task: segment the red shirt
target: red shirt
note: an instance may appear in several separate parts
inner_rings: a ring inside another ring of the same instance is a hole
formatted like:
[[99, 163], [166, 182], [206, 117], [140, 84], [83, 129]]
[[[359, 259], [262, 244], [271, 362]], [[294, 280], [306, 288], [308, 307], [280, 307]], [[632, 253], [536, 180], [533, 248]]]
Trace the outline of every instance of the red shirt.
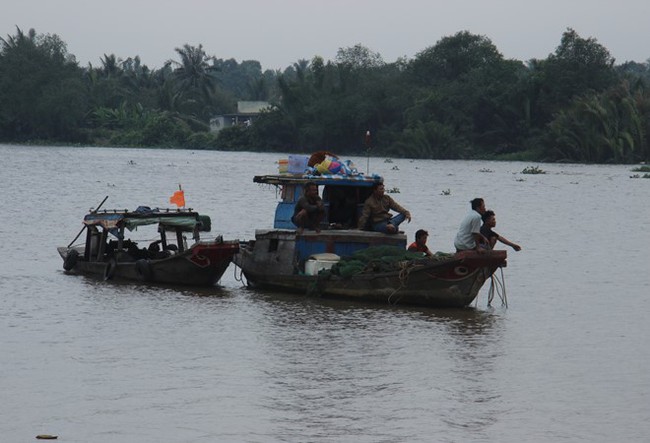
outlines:
[[422, 246], [418, 245], [417, 242], [414, 242], [408, 246], [407, 250], [411, 252], [421, 252], [427, 254], [431, 254], [427, 246], [426, 245]]

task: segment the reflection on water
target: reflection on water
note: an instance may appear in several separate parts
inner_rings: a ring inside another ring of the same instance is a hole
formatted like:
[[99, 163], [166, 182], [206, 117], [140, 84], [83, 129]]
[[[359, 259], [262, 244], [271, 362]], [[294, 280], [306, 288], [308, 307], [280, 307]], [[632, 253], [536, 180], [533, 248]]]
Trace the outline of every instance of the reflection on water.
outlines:
[[[501, 316], [472, 309], [452, 310], [434, 310], [418, 308], [400, 308], [317, 299], [306, 300], [275, 293], [255, 296], [265, 302], [264, 346], [272, 356], [263, 373], [271, 381], [269, 399], [273, 409], [283, 411], [282, 432], [291, 435], [313, 416], [314, 411], [331, 411], [331, 415], [319, 414], [319, 428], [325, 426], [330, 435], [342, 437], [353, 427], [357, 435], [366, 436], [368, 441], [420, 438], [410, 427], [423, 420], [428, 425], [458, 427], [480, 433], [504, 407], [498, 404], [499, 395], [489, 384], [496, 362], [503, 352], [499, 349]], [[394, 427], [392, 431], [377, 427], [377, 421], [390, 420]], [[431, 402], [446, 405], [443, 411], [431, 415]], [[301, 436], [309, 441], [319, 436], [306, 433]], [[396, 402], [401, 406], [396, 410], [389, 406]]]
[[189, 205], [212, 216], [214, 236], [247, 241], [257, 228], [269, 228], [277, 196], [274, 189], [253, 184], [251, 176], [275, 172], [278, 155], [192, 151], [15, 147], [0, 146], [4, 163], [0, 179], [4, 201], [0, 224], [4, 254], [0, 255], [0, 323], [3, 357], [0, 387], [7, 401], [0, 403], [2, 441], [25, 441], [40, 433], [58, 434], [66, 442], [357, 441], [361, 442], [500, 441], [642, 442], [650, 432], [647, 399], [650, 395], [649, 358], [642, 350], [650, 330], [645, 303], [650, 292], [645, 245], [650, 226], [650, 214], [648, 180], [631, 180], [626, 166], [542, 165], [547, 174], [522, 176], [523, 163], [414, 161], [371, 159], [371, 170], [385, 175], [388, 187], [401, 189], [396, 199], [413, 213], [414, 221], [404, 227], [410, 239], [418, 228], [428, 229], [431, 250], [450, 251], [455, 232], [471, 198], [482, 195], [499, 216], [496, 230], [524, 247], [523, 252], [510, 252], [505, 274], [510, 308], [487, 308], [487, 286], [473, 309], [443, 310], [347, 302], [244, 289], [232, 266], [216, 288], [171, 287], [114, 282], [64, 274], [55, 247], [67, 244], [80, 229], [82, 215], [109, 193], [108, 207], [166, 206], [169, 197], [181, 182]]

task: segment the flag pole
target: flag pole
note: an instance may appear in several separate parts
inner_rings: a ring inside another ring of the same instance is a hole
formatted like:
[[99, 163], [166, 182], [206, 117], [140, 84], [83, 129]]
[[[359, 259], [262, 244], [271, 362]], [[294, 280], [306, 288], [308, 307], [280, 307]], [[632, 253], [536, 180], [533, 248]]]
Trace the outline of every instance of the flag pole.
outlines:
[[[185, 208], [185, 203], [184, 192], [183, 195], [183, 208]], [[182, 187], [180, 183], [179, 184], [179, 191], [183, 192], [182, 191]]]
[[370, 130], [367, 130], [366, 134], [365, 135], [365, 140], [367, 159], [367, 167], [366, 174], [370, 175], [369, 161], [370, 161], [371, 140], [371, 135]]

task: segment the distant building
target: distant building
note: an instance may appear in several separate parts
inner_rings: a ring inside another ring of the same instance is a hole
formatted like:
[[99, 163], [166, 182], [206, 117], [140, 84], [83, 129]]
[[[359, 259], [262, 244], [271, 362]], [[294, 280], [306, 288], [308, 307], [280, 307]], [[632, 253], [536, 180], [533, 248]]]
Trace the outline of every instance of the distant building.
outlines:
[[215, 133], [225, 128], [238, 125], [247, 126], [253, 124], [254, 120], [261, 112], [263, 110], [273, 108], [270, 103], [263, 101], [237, 101], [237, 113], [220, 115], [216, 116], [210, 120], [210, 131]]

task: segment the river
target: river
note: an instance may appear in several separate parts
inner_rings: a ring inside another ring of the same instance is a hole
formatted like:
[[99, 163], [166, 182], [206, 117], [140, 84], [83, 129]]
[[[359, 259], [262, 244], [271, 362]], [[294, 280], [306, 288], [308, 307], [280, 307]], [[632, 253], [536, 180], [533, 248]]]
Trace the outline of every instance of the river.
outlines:
[[[59, 147], [24, 147], [0, 145], [2, 205], [0, 217], [0, 307], [1, 363], [0, 442], [32, 441], [37, 434], [57, 434], [61, 442], [516, 442], [646, 442], [650, 433], [650, 304], [650, 179], [632, 178], [631, 166], [353, 158], [358, 168], [384, 175], [392, 197], [412, 211], [413, 223], [402, 225], [411, 240], [417, 228], [427, 228], [432, 251], [452, 251], [455, 232], [473, 197], [482, 197], [497, 214], [496, 231], [524, 247], [519, 253], [508, 248], [508, 267], [504, 269], [508, 308], [496, 301], [488, 308], [486, 285], [471, 309], [439, 310], [334, 301], [246, 289], [232, 264], [217, 287], [199, 290], [106, 282], [65, 274], [55, 247], [68, 244], [80, 230], [83, 215], [108, 195], [104, 208], [167, 207], [170, 195], [182, 184], [188, 206], [212, 216], [212, 234], [229, 239], [251, 240], [256, 228], [270, 228], [276, 201], [275, 188], [252, 183], [252, 176], [275, 172], [280, 155], [239, 152]], [[521, 174], [529, 165], [541, 168], [546, 174]]]

